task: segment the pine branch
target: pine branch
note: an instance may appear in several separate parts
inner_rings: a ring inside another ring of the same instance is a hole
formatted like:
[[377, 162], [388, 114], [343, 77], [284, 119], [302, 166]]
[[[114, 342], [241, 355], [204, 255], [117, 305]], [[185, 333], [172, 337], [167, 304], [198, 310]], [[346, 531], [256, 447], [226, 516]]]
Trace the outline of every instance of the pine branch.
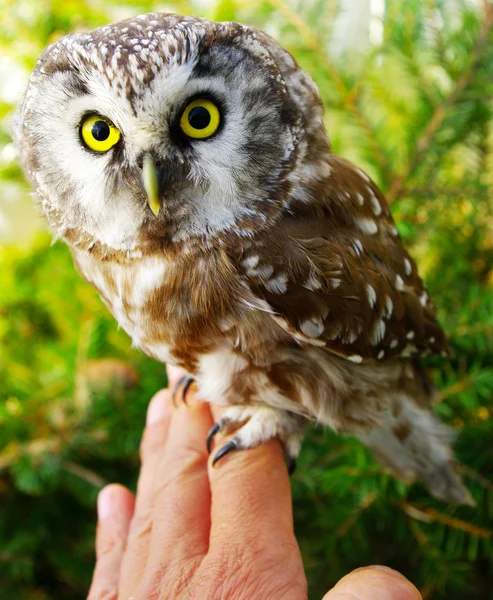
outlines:
[[483, 55], [487, 47], [487, 39], [493, 25], [493, 6], [488, 3], [484, 8], [485, 17], [473, 49], [470, 63], [458, 79], [451, 93], [436, 109], [422, 132], [416, 144], [416, 150], [406, 166], [400, 173], [396, 175], [387, 194], [387, 199], [390, 204], [401, 195], [406, 181], [410, 177], [433, 142], [436, 134], [443, 123], [450, 110], [466, 88], [471, 85]]
[[326, 53], [322, 50], [323, 44], [313, 32], [304, 20], [282, 0], [267, 0], [271, 5], [281, 13], [298, 32], [306, 47], [312, 51], [320, 60], [328, 72], [334, 84], [341, 99], [342, 108], [349, 111], [357, 120], [359, 124], [367, 135], [369, 143], [384, 177], [389, 178], [392, 172], [390, 164], [380, 144], [376, 141], [376, 137], [372, 128], [366, 117], [358, 105], [358, 101], [363, 85], [356, 86], [351, 89], [349, 88], [335, 66], [331, 63]]
[[455, 467], [459, 473], [465, 475], [479, 483], [483, 489], [493, 491], [493, 484], [474, 469], [464, 464], [459, 463]]
[[344, 98], [348, 93], [346, 85], [335, 66], [330, 62], [326, 53], [322, 51], [323, 44], [313, 32], [306, 22], [283, 0], [268, 0], [268, 3], [282, 14], [286, 19], [298, 32], [306, 47], [310, 50], [319, 58], [326, 68], [330, 75], [341, 97]]
[[460, 530], [465, 532], [473, 536], [480, 537], [484, 539], [490, 539], [493, 535], [493, 531], [483, 528], [477, 526], [460, 519], [446, 515], [430, 507], [423, 507], [407, 502], [400, 502], [398, 505], [408, 516], [426, 523], [433, 522], [440, 522], [453, 529]]
[[464, 391], [470, 387], [475, 383], [476, 377], [476, 373], [470, 375], [463, 378], [452, 385], [443, 390], [438, 394], [437, 401], [438, 403], [443, 401], [447, 398], [458, 394]]

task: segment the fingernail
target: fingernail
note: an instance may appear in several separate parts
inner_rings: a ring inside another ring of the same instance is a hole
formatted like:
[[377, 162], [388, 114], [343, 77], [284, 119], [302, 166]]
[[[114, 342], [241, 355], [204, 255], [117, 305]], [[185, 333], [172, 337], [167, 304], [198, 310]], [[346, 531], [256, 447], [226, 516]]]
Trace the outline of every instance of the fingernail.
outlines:
[[100, 521], [108, 517], [112, 513], [113, 509], [113, 502], [114, 496], [112, 488], [107, 486], [100, 491], [97, 498], [97, 508], [98, 520]]
[[397, 573], [395, 570], [385, 566], [381, 565], [372, 565], [368, 568], [385, 572], [392, 574], [396, 574]]
[[167, 415], [169, 411], [169, 394], [167, 390], [161, 390], [152, 398], [148, 408], [146, 420], [146, 425], [148, 426], [160, 420], [164, 419]]

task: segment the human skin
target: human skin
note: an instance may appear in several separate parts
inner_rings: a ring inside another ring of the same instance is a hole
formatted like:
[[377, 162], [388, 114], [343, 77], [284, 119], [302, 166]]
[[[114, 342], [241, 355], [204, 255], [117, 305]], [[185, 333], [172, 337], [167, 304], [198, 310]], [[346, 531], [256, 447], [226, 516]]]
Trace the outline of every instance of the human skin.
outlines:
[[[224, 459], [218, 468], [212, 468], [205, 444], [206, 433], [220, 414], [220, 409], [198, 401], [193, 385], [187, 395], [187, 402], [173, 405], [171, 392], [168, 388], [157, 393], [150, 402], [141, 448], [142, 465], [135, 498], [128, 489], [116, 484], [106, 486], [98, 496], [98, 523], [96, 537], [96, 564], [88, 600], [303, 600], [307, 598], [307, 584], [299, 548], [294, 535], [290, 484], [280, 444], [275, 439], [247, 452], [239, 452]], [[420, 600], [421, 596], [415, 587], [399, 573], [383, 566], [371, 566], [355, 570], [343, 578], [324, 596], [324, 600]], [[171, 367], [168, 372], [171, 387], [179, 379], [181, 372]]]

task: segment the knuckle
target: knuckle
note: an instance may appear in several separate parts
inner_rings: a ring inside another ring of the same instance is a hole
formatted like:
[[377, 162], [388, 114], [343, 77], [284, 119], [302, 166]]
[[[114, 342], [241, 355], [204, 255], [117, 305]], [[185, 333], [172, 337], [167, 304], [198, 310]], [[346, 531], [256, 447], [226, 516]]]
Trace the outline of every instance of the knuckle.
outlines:
[[209, 572], [214, 571], [215, 589], [213, 597], [219, 600], [226, 600], [233, 596], [240, 598], [269, 598], [273, 600], [284, 600], [288, 598], [307, 599], [307, 584], [301, 562], [299, 566], [290, 561], [281, 560], [278, 554], [251, 539], [248, 544], [234, 543], [229, 540], [214, 548], [213, 554], [214, 560], [214, 567]]
[[[158, 600], [163, 598], [163, 589], [166, 589], [166, 598], [170, 598], [184, 600], [194, 598], [193, 591], [195, 588], [194, 576], [198, 563], [193, 560], [185, 564], [168, 564], [163, 566], [152, 573], [148, 573], [146, 577], [139, 587], [134, 598], [136, 600]], [[200, 596], [200, 598], [211, 598], [214, 596]]]
[[121, 553], [123, 549], [124, 542], [122, 532], [117, 530], [99, 536], [97, 547], [97, 559], [105, 558], [112, 555]]
[[246, 544], [229, 540], [218, 545], [214, 551], [214, 556], [220, 572], [233, 574], [237, 577], [242, 577], [244, 572], [249, 573], [255, 566], [255, 562], [259, 559], [258, 548], [254, 542]]

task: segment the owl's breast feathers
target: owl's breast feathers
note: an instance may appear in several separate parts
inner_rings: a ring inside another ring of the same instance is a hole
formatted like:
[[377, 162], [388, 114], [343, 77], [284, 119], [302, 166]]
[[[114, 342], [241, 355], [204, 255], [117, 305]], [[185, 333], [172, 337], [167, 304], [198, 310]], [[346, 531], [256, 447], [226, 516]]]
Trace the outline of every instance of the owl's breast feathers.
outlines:
[[435, 311], [413, 261], [403, 246], [386, 202], [379, 190], [364, 173], [343, 159], [330, 155], [330, 177], [311, 188], [311, 201], [292, 204], [272, 229], [262, 235], [237, 257], [243, 277], [256, 297], [265, 301], [272, 310], [277, 323], [303, 344], [321, 346], [334, 354], [356, 363], [369, 359], [383, 360], [389, 357], [405, 357], [429, 353], [448, 354], [448, 348], [443, 331], [436, 320]]
[[122, 261], [101, 261], [97, 255], [73, 248], [74, 259], [80, 272], [98, 291], [110, 310], [138, 347], [159, 360], [176, 362], [194, 373], [198, 358], [211, 352], [222, 342], [243, 354], [264, 361], [277, 344], [316, 346], [355, 363], [371, 359], [382, 360], [392, 357], [406, 357], [428, 353], [447, 353], [447, 343], [415, 264], [404, 248], [382, 194], [366, 175], [342, 159], [331, 156], [330, 177], [312, 192], [312, 201], [290, 206], [270, 229], [260, 231], [252, 238], [239, 236], [237, 232], [224, 234], [213, 244], [156, 250], [138, 260]]

